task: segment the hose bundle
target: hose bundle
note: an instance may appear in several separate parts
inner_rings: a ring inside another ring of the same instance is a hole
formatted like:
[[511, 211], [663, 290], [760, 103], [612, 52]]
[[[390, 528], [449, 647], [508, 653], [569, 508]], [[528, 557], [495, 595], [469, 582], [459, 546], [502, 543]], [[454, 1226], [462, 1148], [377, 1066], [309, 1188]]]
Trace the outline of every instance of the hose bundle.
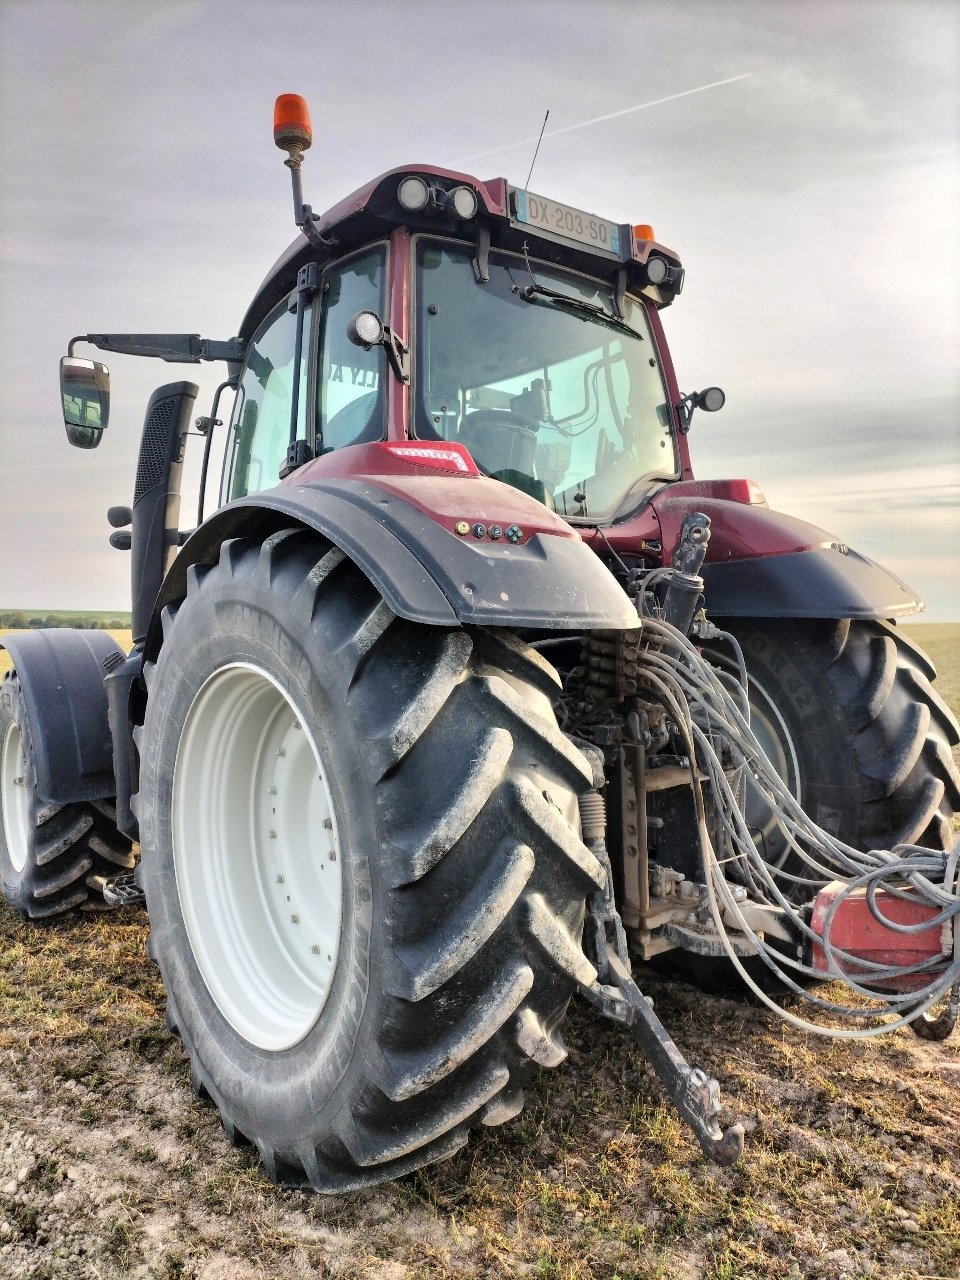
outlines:
[[[690, 765], [706, 893], [714, 927], [729, 958], [745, 982], [766, 1005], [798, 1028], [845, 1040], [877, 1035], [918, 1020], [947, 995], [953, 1020], [960, 1005], [960, 840], [949, 853], [906, 844], [887, 850], [858, 851], [818, 826], [803, 810], [764, 753], [750, 726], [746, 671], [737, 639], [709, 624], [694, 624], [704, 638], [719, 639], [733, 646], [741, 681], [710, 666], [684, 634], [661, 617], [652, 594], [645, 590], [638, 684], [665, 707], [684, 745]], [[886, 929], [909, 935], [940, 928], [953, 939], [952, 954], [905, 966], [886, 965], [844, 951], [831, 941], [831, 928], [844, 901], [863, 892], [870, 912]], [[818, 1009], [859, 1022], [860, 1026], [836, 1028], [811, 1021], [779, 1006], [751, 977], [730, 939], [726, 920], [751, 942], [759, 956], [785, 987]], [[761, 789], [793, 855], [791, 870], [765, 862], [743, 815], [743, 797], [747, 787]], [[807, 949], [817, 943], [825, 955], [826, 972], [775, 947], [753, 928], [744, 910], [744, 888], [750, 901], [775, 907]], [[845, 884], [825, 915], [822, 933], [813, 931], [806, 912], [791, 899], [801, 888], [806, 899], [836, 880]], [[880, 895], [925, 904], [935, 915], [918, 923], [898, 923], [883, 914]], [[837, 979], [869, 1003], [863, 1007], [837, 1003], [805, 988], [801, 979]], [[718, 850], [711, 835], [704, 786], [711, 788]], [[890, 990], [907, 978], [911, 990]]]

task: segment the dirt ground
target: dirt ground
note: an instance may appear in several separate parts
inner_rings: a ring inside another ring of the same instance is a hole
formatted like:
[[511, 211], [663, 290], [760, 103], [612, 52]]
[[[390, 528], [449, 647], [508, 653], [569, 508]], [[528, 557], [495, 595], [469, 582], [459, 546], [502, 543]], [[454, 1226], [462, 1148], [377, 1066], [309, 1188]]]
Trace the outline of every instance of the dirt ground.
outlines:
[[[742, 1118], [748, 1131], [745, 1158], [730, 1171], [710, 1166], [658, 1090], [657, 1081], [624, 1033], [575, 1002], [564, 1029], [570, 1057], [556, 1070], [542, 1074], [518, 1120], [480, 1134], [450, 1162], [368, 1192], [329, 1198], [278, 1189], [268, 1182], [252, 1152], [228, 1146], [213, 1107], [192, 1094], [186, 1055], [164, 1025], [162, 987], [146, 952], [146, 917], [133, 911], [69, 920], [51, 928], [29, 926], [0, 904], [0, 1280], [298, 1280], [302, 1277], [384, 1280], [530, 1276], [544, 1280], [844, 1280], [923, 1280], [960, 1276], [960, 1032], [943, 1044], [928, 1044], [906, 1030], [866, 1043], [839, 1043], [795, 1032], [769, 1012], [738, 999], [705, 996], [689, 986], [648, 972], [637, 975], [685, 1055], [721, 1081], [727, 1124]], [[941, 668], [940, 691], [960, 707], [960, 626], [916, 627], [915, 632]]]
[[905, 1031], [865, 1044], [839, 1043], [796, 1033], [765, 1010], [646, 973], [641, 980], [683, 1051], [722, 1083], [726, 1123], [742, 1117], [748, 1130], [745, 1158], [730, 1171], [710, 1167], [659, 1092], [655, 1078], [622, 1032], [576, 1003], [565, 1028], [570, 1057], [528, 1092], [528, 1107], [516, 1121], [478, 1136], [454, 1160], [371, 1191], [332, 1198], [277, 1189], [268, 1182], [251, 1151], [228, 1146], [212, 1106], [194, 1096], [183, 1048], [165, 1029], [161, 983], [145, 955], [146, 919], [132, 911], [36, 929], [0, 907], [0, 1276], [14, 1280], [292, 1280], [303, 1276], [411, 1280], [423, 1276], [733, 1280], [754, 1277], [955, 1277], [960, 1271], [960, 1036], [935, 1046]]

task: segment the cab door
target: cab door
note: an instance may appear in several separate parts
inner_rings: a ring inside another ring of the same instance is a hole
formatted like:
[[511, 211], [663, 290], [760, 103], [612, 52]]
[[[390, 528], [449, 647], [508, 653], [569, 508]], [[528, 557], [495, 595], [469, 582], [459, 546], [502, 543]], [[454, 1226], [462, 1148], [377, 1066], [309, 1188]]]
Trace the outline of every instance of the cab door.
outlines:
[[310, 408], [313, 401], [310, 392], [311, 353], [315, 348], [314, 301], [309, 299], [304, 302], [303, 337], [299, 368], [294, 369], [297, 325], [297, 293], [295, 289], [263, 322], [250, 342], [232, 414], [230, 443], [225, 470], [221, 501], [226, 502], [272, 487], [278, 482], [289, 444], [293, 393], [296, 384], [298, 389], [297, 438], [312, 441], [313, 431]]

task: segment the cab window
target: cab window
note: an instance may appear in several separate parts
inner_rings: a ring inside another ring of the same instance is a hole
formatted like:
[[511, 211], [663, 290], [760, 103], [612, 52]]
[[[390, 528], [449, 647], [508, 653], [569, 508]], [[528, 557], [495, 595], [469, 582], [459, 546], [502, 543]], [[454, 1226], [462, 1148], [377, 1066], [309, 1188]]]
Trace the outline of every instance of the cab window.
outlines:
[[235, 403], [232, 428], [233, 446], [225, 501], [229, 501], [276, 485], [289, 442], [294, 375], [300, 379], [297, 437], [305, 438], [308, 402], [307, 377], [312, 308], [308, 306], [304, 318], [304, 337], [299, 371], [294, 371], [296, 313], [287, 298], [266, 320], [251, 342]]
[[486, 284], [479, 284], [473, 271], [473, 247], [422, 238], [417, 245], [416, 314], [416, 435], [458, 441], [469, 450], [481, 471], [531, 495], [570, 519], [608, 521], [641, 493], [679, 473], [665, 382], [643, 304], [627, 296], [623, 316], [617, 315], [609, 282], [491, 249]]
[[321, 356], [318, 384], [318, 455], [349, 445], [383, 439], [385, 422], [384, 387], [384, 352], [382, 346], [366, 350], [351, 343], [347, 336], [349, 323], [358, 312], [370, 309], [385, 319], [385, 249], [379, 246], [335, 265], [324, 276], [322, 289]]

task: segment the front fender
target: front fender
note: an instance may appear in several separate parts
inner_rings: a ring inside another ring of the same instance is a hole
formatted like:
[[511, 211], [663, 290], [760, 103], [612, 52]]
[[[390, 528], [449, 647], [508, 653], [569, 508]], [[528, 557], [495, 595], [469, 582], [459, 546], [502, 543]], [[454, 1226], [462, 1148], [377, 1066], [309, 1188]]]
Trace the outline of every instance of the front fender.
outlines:
[[759, 617], [891, 619], [922, 611], [924, 603], [904, 584], [879, 565], [851, 549], [828, 547], [746, 560], [708, 563], [701, 569], [707, 612], [714, 617]]
[[115, 792], [112, 743], [104, 682], [108, 668], [125, 656], [106, 632], [65, 628], [27, 631], [3, 635], [0, 645], [10, 653], [21, 687], [30, 724], [39, 796], [47, 804], [64, 804], [114, 796]]
[[652, 503], [661, 525], [665, 564], [669, 562], [685, 515], [699, 510], [711, 517], [711, 538], [706, 562], [702, 569], [707, 611], [715, 617], [894, 618], [919, 612], [924, 606], [917, 593], [883, 567], [840, 542], [828, 532], [806, 522], [760, 505], [709, 496], [707, 482], [699, 485], [700, 492], [683, 492], [680, 484], [661, 490]]
[[[640, 625], [634, 608], [614, 577], [579, 537], [536, 531], [517, 544], [458, 536], [430, 517], [429, 512], [369, 480], [339, 478], [335, 481], [281, 486], [233, 502], [216, 513], [187, 541], [169, 573], [157, 602], [157, 611], [185, 595], [187, 570], [194, 564], [214, 562], [224, 541], [241, 535], [261, 540], [275, 530], [295, 522], [319, 532], [354, 561], [378, 589], [396, 615], [428, 625], [476, 625], [558, 630], [629, 629]], [[518, 510], [534, 502], [517, 493]], [[547, 514], [538, 504], [530, 507]]]

